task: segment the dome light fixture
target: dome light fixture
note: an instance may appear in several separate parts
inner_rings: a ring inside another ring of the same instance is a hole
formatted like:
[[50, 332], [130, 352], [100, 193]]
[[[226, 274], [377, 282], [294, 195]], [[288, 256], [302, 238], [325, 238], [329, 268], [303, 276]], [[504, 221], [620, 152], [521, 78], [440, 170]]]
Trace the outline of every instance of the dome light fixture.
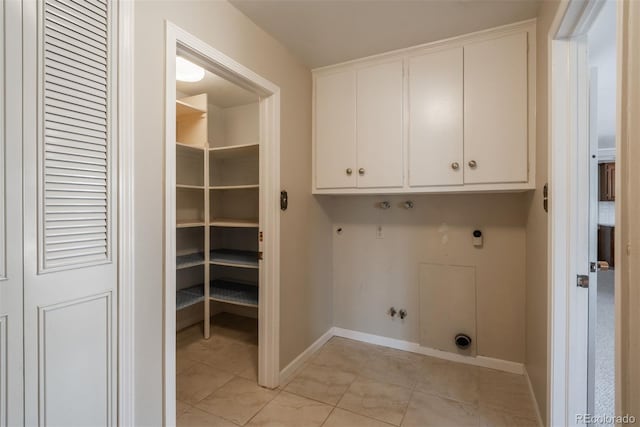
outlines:
[[205, 70], [201, 67], [189, 61], [182, 57], [178, 56], [176, 58], [176, 80], [184, 82], [197, 82], [203, 79], [205, 74]]

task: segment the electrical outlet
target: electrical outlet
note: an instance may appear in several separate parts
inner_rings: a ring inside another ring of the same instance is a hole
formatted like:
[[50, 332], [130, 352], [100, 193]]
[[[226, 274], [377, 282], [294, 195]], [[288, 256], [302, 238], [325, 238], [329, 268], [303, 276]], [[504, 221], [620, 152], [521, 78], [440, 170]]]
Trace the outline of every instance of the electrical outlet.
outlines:
[[376, 238], [379, 239], [384, 239], [384, 231], [382, 226], [380, 225], [379, 224], [376, 228]]

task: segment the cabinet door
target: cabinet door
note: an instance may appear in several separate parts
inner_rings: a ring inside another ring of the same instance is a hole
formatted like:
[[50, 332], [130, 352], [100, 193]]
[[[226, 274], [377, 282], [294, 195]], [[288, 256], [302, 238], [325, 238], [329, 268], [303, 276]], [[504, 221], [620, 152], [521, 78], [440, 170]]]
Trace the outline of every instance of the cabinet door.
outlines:
[[528, 178], [528, 122], [527, 33], [523, 32], [490, 40], [470, 44], [464, 47], [464, 123], [465, 183], [507, 183], [526, 182]]
[[347, 188], [356, 186], [356, 88], [355, 71], [349, 70], [332, 74], [317, 76], [315, 82], [315, 178], [316, 188]]
[[363, 188], [401, 187], [403, 183], [403, 62], [399, 60], [361, 69], [357, 73], [357, 137], [358, 177], [357, 186]]
[[409, 185], [416, 186], [462, 185], [463, 179], [463, 48], [455, 48], [410, 58], [409, 66]]

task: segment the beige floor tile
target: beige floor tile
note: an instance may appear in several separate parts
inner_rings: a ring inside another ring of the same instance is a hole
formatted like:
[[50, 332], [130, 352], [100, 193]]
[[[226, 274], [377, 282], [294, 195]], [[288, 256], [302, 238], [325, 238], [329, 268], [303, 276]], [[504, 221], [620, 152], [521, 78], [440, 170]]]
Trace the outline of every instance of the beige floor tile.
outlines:
[[258, 367], [257, 363], [252, 363], [249, 367], [242, 371], [237, 374], [238, 376], [252, 381], [257, 382], [258, 378]]
[[368, 362], [360, 368], [360, 375], [369, 378], [383, 382], [398, 385], [409, 388], [413, 388], [418, 381], [420, 370], [419, 362], [415, 359], [406, 355], [402, 357], [395, 352], [388, 351], [381, 351], [371, 352]]
[[379, 351], [385, 348], [377, 345], [372, 344], [350, 339], [341, 337], [333, 337], [323, 346], [328, 348], [335, 347], [347, 348], [357, 350], [368, 352], [375, 351]]
[[239, 374], [251, 368], [257, 369], [258, 363], [258, 346], [213, 336], [211, 342], [207, 341], [190, 345], [185, 351], [185, 357], [189, 358], [216, 368], [224, 370], [235, 374]]
[[351, 385], [338, 404], [338, 407], [346, 409], [356, 413], [390, 423], [395, 425], [399, 425], [406, 410], [411, 396], [411, 390], [406, 388], [395, 385], [380, 382], [361, 377], [359, 377]]
[[284, 390], [288, 384], [294, 380], [300, 372], [301, 372], [309, 366], [312, 365], [307, 361], [299, 366], [281, 382], [279, 388], [282, 390]]
[[400, 359], [413, 363], [419, 364], [425, 360], [437, 360], [421, 354], [396, 349], [387, 347], [379, 347], [379, 352], [383, 355]]
[[535, 412], [527, 383], [524, 376], [487, 369], [481, 371], [479, 384], [480, 404], [485, 407], [507, 412], [529, 418], [535, 418]]
[[516, 414], [488, 407], [485, 407], [481, 402], [479, 410], [480, 419], [479, 419], [481, 427], [538, 427], [539, 425], [536, 418], [529, 416]]
[[333, 409], [331, 406], [299, 396], [285, 392], [283, 392], [270, 402], [247, 424], [248, 426], [299, 427], [312, 427], [321, 426]]
[[258, 320], [252, 318], [226, 313], [220, 313], [212, 318], [211, 324], [211, 330], [212, 336], [216, 336], [228, 338], [250, 344], [258, 345]]
[[293, 393], [333, 405], [336, 405], [351, 384], [356, 378], [354, 374], [339, 371], [325, 367], [313, 365], [308, 365], [300, 372], [296, 376], [284, 390]]
[[359, 415], [336, 407], [329, 417], [323, 425], [323, 427], [388, 427], [391, 425], [375, 419]]
[[196, 361], [202, 363], [206, 362], [209, 358], [211, 353], [211, 349], [205, 345], [205, 341], [201, 338], [200, 340], [192, 342], [187, 343], [176, 347], [176, 358], [179, 360], [189, 360]]
[[310, 363], [318, 366], [322, 366], [354, 374], [358, 374], [363, 367], [370, 363], [371, 354], [376, 351], [376, 347], [367, 344], [355, 343], [350, 340], [332, 338], [328, 343], [324, 345], [310, 361]]
[[444, 398], [436, 395], [414, 392], [411, 399], [409, 406], [402, 422], [402, 427], [474, 427], [478, 426], [479, 420], [477, 412], [474, 406], [460, 402]]
[[193, 407], [192, 406], [186, 403], [179, 400], [176, 400], [176, 417], [178, 417], [184, 413], [189, 409]]
[[212, 414], [208, 413], [197, 408], [191, 407], [186, 412], [179, 416], [178, 416], [176, 421], [177, 427], [236, 427], [236, 425], [224, 419]]
[[193, 325], [178, 332], [176, 338], [176, 347], [179, 348], [186, 345], [199, 341], [203, 339], [203, 333], [201, 324], [196, 324], [198, 325]]
[[480, 368], [463, 364], [440, 360], [426, 359], [422, 364], [422, 368], [415, 390], [419, 392], [432, 394], [458, 401], [475, 405], [478, 401]]
[[177, 354], [176, 361], [176, 374], [179, 374], [189, 369], [198, 363], [198, 362], [195, 361], [187, 358]]
[[238, 424], [243, 425], [279, 393], [278, 392], [260, 387], [253, 381], [247, 380], [242, 378], [236, 377], [217, 390], [195, 406], [201, 409], [224, 418]]
[[206, 365], [197, 362], [194, 366], [177, 375], [176, 380], [176, 393], [177, 399], [184, 402], [192, 405], [200, 401], [233, 378], [232, 374], [224, 371], [218, 370]]

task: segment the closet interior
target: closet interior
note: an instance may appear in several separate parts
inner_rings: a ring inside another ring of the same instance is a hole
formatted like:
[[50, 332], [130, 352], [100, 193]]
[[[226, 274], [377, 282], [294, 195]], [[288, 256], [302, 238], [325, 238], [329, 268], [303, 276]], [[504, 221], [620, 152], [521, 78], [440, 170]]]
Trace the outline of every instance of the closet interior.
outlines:
[[[239, 375], [248, 369], [257, 376], [258, 307], [260, 267], [258, 245], [260, 203], [259, 144], [259, 97], [205, 69], [203, 78], [196, 82], [176, 81], [176, 248], [176, 308], [178, 383], [180, 389], [181, 366], [194, 362], [221, 366], [215, 355], [221, 356], [221, 346], [233, 347], [236, 352], [245, 351], [252, 354], [224, 354], [224, 359], [248, 360], [255, 366], [228, 366], [229, 373]], [[186, 341], [201, 351], [184, 350], [180, 344]], [[178, 398], [189, 394], [188, 390], [178, 390]], [[240, 340], [239, 345], [232, 346], [234, 338]]]

